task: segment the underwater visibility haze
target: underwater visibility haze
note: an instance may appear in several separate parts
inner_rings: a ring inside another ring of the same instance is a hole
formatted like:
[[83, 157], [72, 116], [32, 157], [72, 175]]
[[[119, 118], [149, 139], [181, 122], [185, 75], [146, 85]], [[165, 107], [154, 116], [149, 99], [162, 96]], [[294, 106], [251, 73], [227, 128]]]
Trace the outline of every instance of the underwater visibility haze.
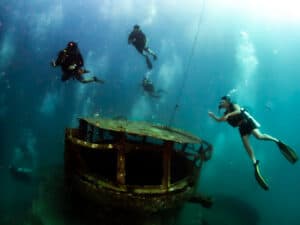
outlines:
[[[187, 204], [175, 224], [182, 225], [206, 224], [215, 225], [237, 224], [274, 225], [300, 225], [299, 204], [300, 200], [299, 163], [292, 165], [284, 158], [275, 144], [250, 138], [263, 175], [271, 190], [265, 191], [257, 183], [254, 177], [252, 164], [244, 148], [238, 131], [224, 123], [215, 123], [208, 115], [208, 110], [218, 114], [218, 106], [221, 96], [228, 95], [251, 113], [261, 124], [261, 131], [278, 137], [291, 146], [300, 154], [300, 143], [298, 127], [300, 123], [300, 60], [299, 46], [300, 42], [300, 15], [298, 11], [300, 4], [295, 0], [277, 1], [259, 0], [197, 0], [178, 1], [174, 0], [100, 0], [51, 0], [33, 0], [29, 1], [13, 0], [1, 0], [0, 5], [0, 138], [0, 177], [1, 181], [0, 210], [0, 224], [55, 224], [56, 223], [31, 216], [30, 223], [26, 212], [33, 207], [36, 211], [36, 198], [42, 178], [41, 173], [63, 165], [64, 139], [65, 127], [78, 127], [78, 116], [97, 116], [151, 122], [183, 129], [209, 141], [214, 147], [212, 159], [203, 168], [199, 188], [213, 198], [215, 203], [211, 209], [204, 209], [197, 205]], [[50, 63], [69, 41], [77, 42], [86, 66], [90, 72], [86, 77], [96, 76], [104, 80], [104, 84], [94, 83], [83, 84], [74, 79], [61, 82], [61, 69], [52, 67]], [[153, 69], [149, 70], [142, 55], [126, 41], [135, 24], [139, 25], [147, 37], [149, 46], [157, 55], [157, 60], [153, 61]], [[153, 98], [144, 91], [141, 84], [146, 75], [158, 89], [163, 90], [160, 98]], [[33, 177], [15, 177], [10, 170], [15, 164], [32, 169]]]

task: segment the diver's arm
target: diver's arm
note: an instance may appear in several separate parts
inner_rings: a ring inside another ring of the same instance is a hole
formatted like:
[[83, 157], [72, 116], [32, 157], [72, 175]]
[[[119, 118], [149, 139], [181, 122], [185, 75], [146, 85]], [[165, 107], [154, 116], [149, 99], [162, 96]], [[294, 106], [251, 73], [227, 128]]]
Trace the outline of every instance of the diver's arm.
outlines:
[[57, 59], [53, 62], [53, 66], [57, 66], [61, 65], [62, 62], [65, 56], [65, 51], [63, 50], [59, 52], [58, 55]]
[[237, 104], [235, 104], [233, 105], [234, 111], [228, 113], [224, 116], [226, 119], [226, 121], [228, 117], [240, 114], [241, 113], [241, 109], [239, 105]]
[[53, 58], [51, 61], [51, 65], [52, 67], [56, 67], [57, 65], [56, 66], [56, 62]]
[[209, 110], [208, 115], [216, 121], [219, 122], [225, 121], [228, 119], [224, 117], [226, 116], [218, 117], [212, 112], [210, 111]]
[[237, 104], [235, 104], [233, 105], [234, 111], [227, 113], [221, 117], [217, 117], [214, 113], [209, 111], [208, 113], [210, 117], [214, 119], [214, 120], [218, 122], [227, 121], [227, 119], [231, 116], [233, 116], [241, 113], [241, 109], [239, 105]]
[[132, 44], [135, 40], [133, 33], [130, 33], [129, 37], [128, 35], [128, 44]]

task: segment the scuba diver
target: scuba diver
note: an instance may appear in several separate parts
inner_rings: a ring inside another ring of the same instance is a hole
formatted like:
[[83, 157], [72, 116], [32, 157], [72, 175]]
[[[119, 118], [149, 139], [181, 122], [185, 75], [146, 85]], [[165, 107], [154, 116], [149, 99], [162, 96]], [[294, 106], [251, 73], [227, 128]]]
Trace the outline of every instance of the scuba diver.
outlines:
[[80, 82], [82, 83], [86, 83], [95, 82], [103, 83], [105, 82], [99, 79], [95, 76], [91, 78], [83, 78], [83, 74], [91, 72], [83, 68], [84, 64], [83, 58], [78, 47], [77, 43], [70, 41], [65, 49], [60, 51], [58, 55], [57, 59], [52, 61], [52, 66], [54, 67], [61, 66], [61, 69], [63, 73], [62, 76], [61, 80], [64, 82], [70, 79], [71, 78], [76, 79]]
[[147, 46], [147, 39], [145, 35], [141, 30], [139, 26], [140, 25], [134, 25], [133, 30], [129, 35], [128, 40], [128, 44], [132, 44], [137, 50], [137, 51], [145, 57], [148, 68], [149, 69], [151, 70], [152, 68], [153, 67], [148, 55], [152, 55], [154, 60], [158, 59], [157, 58], [156, 54]]
[[21, 144], [20, 146], [15, 149], [15, 153], [14, 154], [12, 163], [9, 166], [9, 170], [12, 176], [18, 180], [25, 181], [31, 181], [33, 173], [34, 161], [33, 153], [25, 144]]
[[244, 146], [253, 163], [255, 177], [260, 186], [267, 191], [269, 189], [268, 185], [260, 173], [259, 166], [259, 160], [256, 159], [254, 152], [250, 144], [249, 138], [252, 133], [257, 139], [262, 140], [272, 141], [276, 143], [284, 157], [291, 163], [296, 163], [298, 159], [296, 152], [290, 147], [278, 139], [267, 134], [261, 133], [259, 129], [260, 125], [247, 111], [239, 106], [239, 105], [232, 102], [229, 96], [223, 96], [219, 104], [219, 110], [224, 109], [225, 111], [223, 116], [217, 117], [214, 113], [209, 111], [208, 115], [216, 121], [223, 122], [227, 121], [230, 125], [234, 127], [238, 127], [242, 140]]
[[164, 91], [160, 89], [159, 90], [155, 90], [154, 84], [153, 83], [149, 78], [145, 77], [142, 82], [142, 86], [144, 91], [148, 93], [151, 97], [155, 98], [159, 98], [161, 97], [161, 93], [165, 92]]

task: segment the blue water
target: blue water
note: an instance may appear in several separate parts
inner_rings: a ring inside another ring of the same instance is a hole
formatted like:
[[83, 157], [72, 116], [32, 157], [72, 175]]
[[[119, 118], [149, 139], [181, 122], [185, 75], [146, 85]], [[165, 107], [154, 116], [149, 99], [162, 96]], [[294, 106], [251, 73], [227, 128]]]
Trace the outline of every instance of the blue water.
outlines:
[[[33, 169], [63, 164], [64, 128], [77, 126], [77, 117], [99, 114], [105, 117], [125, 117], [131, 120], [144, 120], [179, 127], [200, 136], [214, 145], [214, 156], [205, 166], [202, 175], [200, 189], [215, 199], [215, 207], [206, 211], [199, 207], [187, 205], [178, 224], [199, 224], [203, 214], [208, 224], [234, 224], [230, 219], [235, 218], [236, 224], [245, 224], [251, 216], [254, 224], [299, 225], [298, 204], [300, 200], [299, 164], [291, 165], [280, 153], [275, 144], [251, 139], [257, 157], [261, 162], [261, 171], [270, 185], [268, 193], [260, 188], [254, 178], [252, 165], [243, 147], [237, 130], [224, 123], [217, 124], [207, 116], [208, 109], [217, 112], [217, 106], [221, 96], [228, 94], [241, 105], [247, 107], [262, 125], [261, 130], [285, 141], [299, 152], [300, 142], [298, 137], [300, 84], [300, 54], [298, 50], [300, 35], [299, 29], [300, 19], [296, 11], [298, 2], [290, 0], [283, 3], [267, 1], [229, 1], [225, 3], [217, 0], [182, 1], [110, 0], [95, 1], [48, 0], [38, 1], [2, 0], [0, 4], [0, 109], [0, 177], [3, 181], [0, 186], [0, 217], [5, 217], [3, 224], [12, 224], [15, 218], [21, 218], [25, 211], [32, 207], [32, 201], [37, 192], [37, 182], [24, 183], [11, 177], [8, 168], [11, 164], [21, 160], [20, 146], [25, 146], [30, 155]], [[70, 40], [78, 42], [86, 67], [95, 75], [105, 80], [105, 84], [82, 84], [73, 79], [64, 83], [60, 81], [60, 69], [50, 67], [50, 62]], [[148, 71], [144, 60], [133, 47], [127, 44], [127, 36], [137, 22], [148, 37], [150, 47], [159, 55], [152, 71]], [[146, 72], [157, 87], [166, 90], [161, 99], [153, 99], [143, 92], [140, 83]]]

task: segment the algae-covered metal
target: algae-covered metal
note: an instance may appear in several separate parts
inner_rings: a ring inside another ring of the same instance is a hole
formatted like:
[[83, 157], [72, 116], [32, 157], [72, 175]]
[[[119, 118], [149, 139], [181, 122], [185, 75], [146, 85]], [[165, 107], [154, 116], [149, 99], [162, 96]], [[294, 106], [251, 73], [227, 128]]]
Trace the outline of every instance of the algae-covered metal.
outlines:
[[66, 183], [75, 189], [86, 198], [106, 207], [119, 208], [142, 212], [157, 212], [162, 210], [175, 208], [181, 205], [186, 201], [191, 200], [209, 205], [210, 201], [196, 192], [196, 186], [203, 163], [210, 158], [212, 147], [209, 143], [195, 136], [181, 130], [150, 123], [108, 119], [97, 117], [93, 118], [79, 118], [79, 128], [67, 128], [65, 136], [65, 169]]

